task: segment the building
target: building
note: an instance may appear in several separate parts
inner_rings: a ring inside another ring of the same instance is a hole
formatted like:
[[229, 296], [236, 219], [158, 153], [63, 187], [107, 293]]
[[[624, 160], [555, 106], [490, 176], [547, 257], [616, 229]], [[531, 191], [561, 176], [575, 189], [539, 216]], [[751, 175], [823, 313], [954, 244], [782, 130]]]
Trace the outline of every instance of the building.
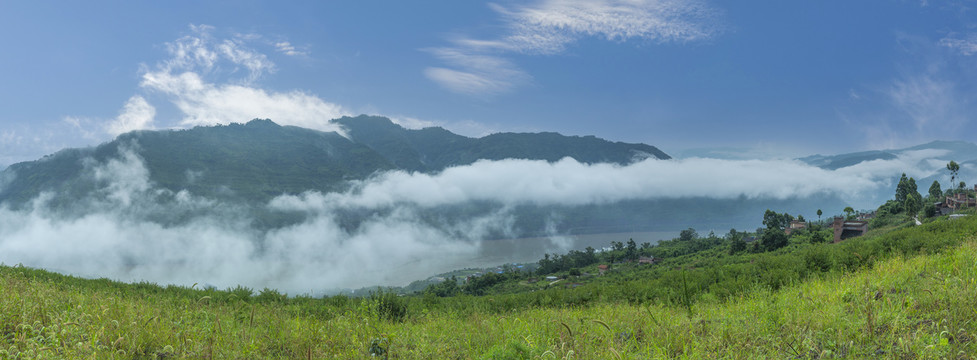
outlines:
[[868, 222], [859, 220], [846, 221], [844, 217], [835, 217], [832, 226], [834, 233], [834, 242], [836, 243], [849, 238], [863, 235], [868, 229]]
[[638, 262], [640, 264], [654, 264], [656, 261], [657, 260], [653, 257], [639, 257]]
[[959, 192], [951, 196], [947, 196], [943, 204], [943, 208], [949, 209], [949, 212], [954, 212], [963, 208], [970, 207], [974, 207], [977, 203], [977, 199], [970, 198], [968, 194], [964, 192]]
[[807, 223], [803, 221], [793, 220], [785, 230], [786, 235], [790, 235], [794, 232], [798, 230], [803, 229], [807, 227]]
[[608, 269], [609, 268], [608, 265], [602, 264], [598, 266], [599, 275], [603, 275]]

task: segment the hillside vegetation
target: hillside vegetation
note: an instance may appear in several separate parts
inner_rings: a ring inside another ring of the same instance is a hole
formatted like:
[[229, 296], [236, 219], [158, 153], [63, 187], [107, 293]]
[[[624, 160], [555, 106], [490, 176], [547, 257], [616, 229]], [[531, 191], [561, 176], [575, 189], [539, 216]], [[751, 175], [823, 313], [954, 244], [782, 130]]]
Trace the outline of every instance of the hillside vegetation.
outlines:
[[773, 252], [732, 254], [722, 246], [674, 257], [674, 263], [657, 265], [660, 273], [625, 272], [576, 288], [552, 287], [536, 291], [484, 296], [439, 297], [432, 294], [402, 297], [381, 292], [365, 298], [330, 297], [326, 298], [286, 297], [272, 290], [230, 289], [226, 291], [82, 279], [21, 267], [0, 266], [0, 358], [122, 358], [380, 358], [593, 359], [700, 358], [968, 358], [977, 352], [977, 280], [977, 216], [954, 220], [939, 219], [920, 226], [899, 226], [837, 244], [794, 242]]

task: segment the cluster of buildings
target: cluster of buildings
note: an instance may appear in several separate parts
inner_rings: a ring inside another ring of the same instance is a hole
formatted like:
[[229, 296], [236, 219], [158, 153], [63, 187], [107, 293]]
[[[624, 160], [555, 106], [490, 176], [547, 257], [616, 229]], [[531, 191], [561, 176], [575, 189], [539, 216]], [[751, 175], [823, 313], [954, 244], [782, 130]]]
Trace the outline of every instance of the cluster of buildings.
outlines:
[[[969, 196], [966, 192], [961, 191], [949, 196], [946, 196], [944, 201], [935, 204], [939, 212], [939, 214], [944, 215], [952, 214], [958, 210], [969, 207], [972, 208], [977, 206], [977, 199], [971, 198]], [[973, 190], [977, 194], [977, 185], [975, 185]]]

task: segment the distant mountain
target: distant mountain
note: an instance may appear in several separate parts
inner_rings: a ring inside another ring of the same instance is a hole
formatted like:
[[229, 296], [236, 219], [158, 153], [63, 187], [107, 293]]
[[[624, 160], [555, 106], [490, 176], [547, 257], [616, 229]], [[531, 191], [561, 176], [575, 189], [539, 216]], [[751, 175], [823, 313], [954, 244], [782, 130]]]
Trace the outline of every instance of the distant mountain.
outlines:
[[944, 152], [940, 157], [960, 163], [977, 161], [977, 144], [961, 141], [934, 141], [929, 143], [901, 149], [868, 151], [834, 155], [815, 155], [797, 159], [803, 162], [829, 170], [834, 170], [855, 165], [866, 161], [879, 160], [891, 160], [912, 151], [933, 150]]
[[397, 168], [418, 171], [438, 171], [450, 166], [468, 164], [481, 160], [499, 160], [511, 158], [556, 161], [566, 157], [571, 157], [582, 163], [617, 163], [622, 165], [645, 158], [671, 159], [668, 155], [651, 145], [611, 142], [591, 136], [564, 136], [557, 133], [498, 133], [479, 138], [470, 138], [455, 134], [439, 127], [416, 130], [407, 130], [382, 117], [359, 116], [355, 118], [345, 117], [335, 121], [344, 127], [354, 142], [366, 145], [393, 163]]
[[14, 164], [1, 173], [7, 181], [0, 189], [0, 202], [22, 203], [45, 191], [52, 191], [70, 199], [81, 195], [93, 188], [83, 175], [86, 161], [104, 162], [118, 156], [120, 147], [131, 147], [143, 160], [150, 173], [150, 180], [159, 186], [173, 191], [186, 190], [198, 195], [241, 198], [247, 200], [264, 201], [285, 193], [294, 194], [309, 190], [330, 191], [341, 189], [347, 180], [363, 179], [377, 172], [397, 169], [410, 171], [435, 172], [451, 166], [470, 164], [481, 159], [497, 160], [511, 158], [555, 161], [568, 156], [585, 163], [611, 163], [626, 164], [638, 159], [648, 158], [669, 159], [668, 155], [653, 146], [608, 141], [594, 137], [565, 136], [555, 133], [499, 133], [480, 138], [471, 138], [455, 134], [441, 128], [406, 129], [383, 117], [359, 116], [333, 120], [346, 129], [348, 138], [334, 132], [323, 132], [291, 126], [281, 126], [270, 120], [254, 120], [245, 124], [194, 128], [185, 130], [139, 131], [121, 135], [113, 141], [92, 148], [64, 150], [36, 161]]

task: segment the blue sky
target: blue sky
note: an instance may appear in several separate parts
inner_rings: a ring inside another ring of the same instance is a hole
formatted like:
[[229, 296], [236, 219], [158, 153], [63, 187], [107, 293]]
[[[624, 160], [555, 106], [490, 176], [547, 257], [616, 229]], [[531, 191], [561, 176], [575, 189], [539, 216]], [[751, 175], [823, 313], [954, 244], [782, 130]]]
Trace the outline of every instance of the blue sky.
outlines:
[[906, 146], [939, 139], [973, 141], [977, 108], [977, 1], [909, 1], [727, 2], [674, 0], [656, 1], [566, 1], [484, 2], [452, 1], [404, 2], [352, 1], [268, 2], [249, 1], [205, 2], [3, 2], [0, 6], [0, 97], [0, 166], [37, 158], [65, 147], [96, 145], [128, 130], [176, 128], [268, 118], [280, 123], [335, 131], [328, 118], [362, 113], [384, 115], [410, 127], [438, 125], [472, 137], [499, 131], [549, 131], [655, 145], [670, 154], [692, 155], [716, 148], [751, 157], [798, 156]]

